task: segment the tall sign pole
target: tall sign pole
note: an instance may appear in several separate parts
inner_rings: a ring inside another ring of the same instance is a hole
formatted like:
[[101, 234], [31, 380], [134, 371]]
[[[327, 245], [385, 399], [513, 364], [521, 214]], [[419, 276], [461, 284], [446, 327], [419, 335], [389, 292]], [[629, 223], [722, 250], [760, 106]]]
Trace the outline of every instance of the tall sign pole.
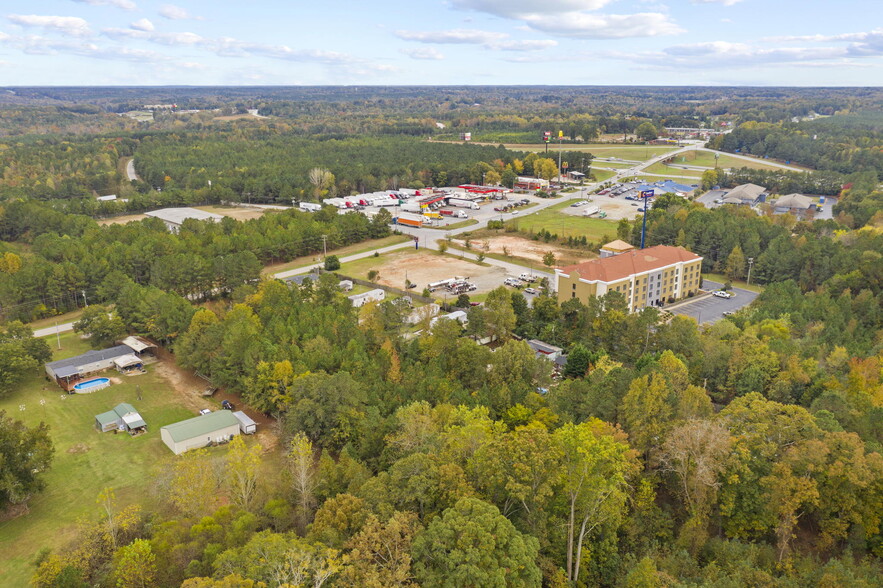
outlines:
[[643, 209], [642, 231], [641, 236], [641, 249], [645, 248], [646, 224], [647, 207], [648, 199], [654, 196], [654, 190], [647, 190], [639, 192], [644, 204]]
[[559, 171], [558, 178], [559, 187], [562, 182], [561, 168], [562, 160], [562, 150], [561, 143], [563, 136], [563, 131], [559, 129], [558, 134], [559, 147], [558, 170]]

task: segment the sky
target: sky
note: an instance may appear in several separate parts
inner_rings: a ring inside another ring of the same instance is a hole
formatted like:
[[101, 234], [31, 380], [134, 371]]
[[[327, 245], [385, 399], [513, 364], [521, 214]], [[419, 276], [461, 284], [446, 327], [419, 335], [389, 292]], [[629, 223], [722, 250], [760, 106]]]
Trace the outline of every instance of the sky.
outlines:
[[142, 0], [0, 0], [0, 86], [55, 85], [539, 85], [636, 85], [883, 86], [883, 14], [878, 0], [668, 0], [250, 0], [177, 0], [175, 4]]

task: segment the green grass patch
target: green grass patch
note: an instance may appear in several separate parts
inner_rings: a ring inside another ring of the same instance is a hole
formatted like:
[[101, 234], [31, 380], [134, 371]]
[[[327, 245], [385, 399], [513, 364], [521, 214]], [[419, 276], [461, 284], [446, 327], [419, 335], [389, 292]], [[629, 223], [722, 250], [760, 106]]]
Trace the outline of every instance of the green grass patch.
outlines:
[[544, 229], [561, 237], [573, 236], [578, 237], [584, 236], [591, 241], [597, 241], [606, 236], [612, 238], [616, 236], [616, 222], [596, 218], [566, 215], [558, 213], [550, 208], [542, 211], [509, 221], [506, 226], [512, 227], [519, 232], [534, 234]]
[[[764, 292], [764, 286], [755, 284], [748, 284], [744, 281], [740, 280], [734, 280], [730, 283], [735, 287], [740, 288], [758, 293]], [[730, 280], [724, 274], [710, 273], [703, 273], [701, 277], [716, 282], [725, 283]]]
[[[332, 254], [341, 257], [358, 254], [393, 245], [411, 240], [411, 238], [405, 235], [391, 235], [383, 238], [371, 240], [328, 251], [329, 256]], [[262, 274], [267, 275], [316, 264], [321, 260], [321, 255], [311, 255], [297, 258], [285, 263], [267, 266], [262, 270]]]
[[[159, 467], [174, 457], [160, 439], [160, 427], [196, 415], [182, 406], [176, 392], [157, 374], [154, 366], [147, 366], [147, 374], [128, 377], [109, 372], [111, 376], [119, 376], [123, 382], [91, 394], [68, 395], [38, 372], [21, 384], [14, 393], [0, 400], [0, 410], [32, 427], [42, 421], [49, 424], [56, 452], [51, 467], [45, 475], [46, 490], [30, 499], [30, 514], [0, 524], [0, 576], [5, 586], [26, 586], [33, 570], [29, 563], [40, 549], [47, 547], [57, 551], [76, 535], [78, 518], [96, 520], [100, 514], [94, 499], [104, 487], [114, 487], [120, 505], [142, 503], [147, 511], [152, 506], [147, 490]], [[94, 415], [110, 410], [120, 402], [132, 403], [148, 423], [149, 433], [133, 438], [126, 434], [100, 433], [94, 429]], [[87, 345], [71, 332], [62, 336], [62, 351], [56, 353], [55, 360], [86, 351]], [[142, 400], [137, 399], [136, 385], [141, 387]]]
[[705, 170], [700, 170], [684, 169], [668, 165], [661, 162], [650, 166], [643, 171], [647, 173], [664, 175], [687, 176], [700, 179]]
[[592, 174], [597, 182], [602, 182], [607, 180], [614, 176], [618, 172], [610, 170], [604, 170], [596, 168], [592, 170]]

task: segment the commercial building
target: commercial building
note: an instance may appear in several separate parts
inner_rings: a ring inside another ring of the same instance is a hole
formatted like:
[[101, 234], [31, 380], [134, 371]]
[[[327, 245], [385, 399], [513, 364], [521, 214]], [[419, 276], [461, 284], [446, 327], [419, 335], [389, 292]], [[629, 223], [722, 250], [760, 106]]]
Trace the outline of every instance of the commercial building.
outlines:
[[793, 214], [799, 218], [805, 218], [810, 210], [815, 211], [815, 204], [812, 198], [801, 194], [793, 193], [778, 198], [773, 204], [774, 208], [774, 212], [780, 214], [789, 213]]
[[749, 183], [737, 186], [727, 192], [723, 200], [723, 204], [732, 204], [753, 206], [761, 202], [764, 202], [767, 195], [765, 187]]
[[627, 300], [629, 309], [634, 312], [649, 306], [660, 306], [667, 302], [676, 300], [698, 292], [701, 282], [701, 264], [703, 258], [680, 247], [660, 245], [640, 250], [634, 250], [561, 268], [555, 269], [555, 282], [559, 303], [572, 299], [577, 299], [585, 303], [592, 297], [599, 297], [613, 291], [623, 294]]
[[179, 231], [185, 220], [189, 219], [218, 222], [225, 218], [221, 215], [193, 208], [185, 207], [180, 208], [167, 208], [144, 213], [148, 217], [158, 218], [163, 221], [170, 232], [175, 233]]
[[229, 410], [218, 410], [183, 421], [162, 427], [160, 431], [162, 441], [177, 455], [192, 449], [201, 448], [216, 443], [222, 443], [227, 442], [240, 433], [240, 422]]
[[635, 249], [633, 245], [621, 240], [615, 240], [603, 246], [599, 251], [601, 259], [602, 258], [610, 257], [631, 251]]

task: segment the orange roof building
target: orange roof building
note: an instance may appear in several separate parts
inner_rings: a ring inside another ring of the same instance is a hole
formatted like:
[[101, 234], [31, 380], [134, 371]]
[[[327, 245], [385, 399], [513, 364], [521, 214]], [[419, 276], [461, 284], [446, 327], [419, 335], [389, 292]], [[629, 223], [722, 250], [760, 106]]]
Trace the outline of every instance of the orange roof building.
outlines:
[[640, 250], [634, 250], [561, 268], [556, 268], [555, 280], [559, 303], [572, 299], [578, 299], [585, 303], [593, 296], [602, 296], [612, 291], [619, 292], [625, 296], [631, 311], [637, 311], [649, 306], [661, 306], [667, 302], [672, 302], [698, 292], [701, 281], [701, 264], [703, 258], [681, 247], [660, 245]]

